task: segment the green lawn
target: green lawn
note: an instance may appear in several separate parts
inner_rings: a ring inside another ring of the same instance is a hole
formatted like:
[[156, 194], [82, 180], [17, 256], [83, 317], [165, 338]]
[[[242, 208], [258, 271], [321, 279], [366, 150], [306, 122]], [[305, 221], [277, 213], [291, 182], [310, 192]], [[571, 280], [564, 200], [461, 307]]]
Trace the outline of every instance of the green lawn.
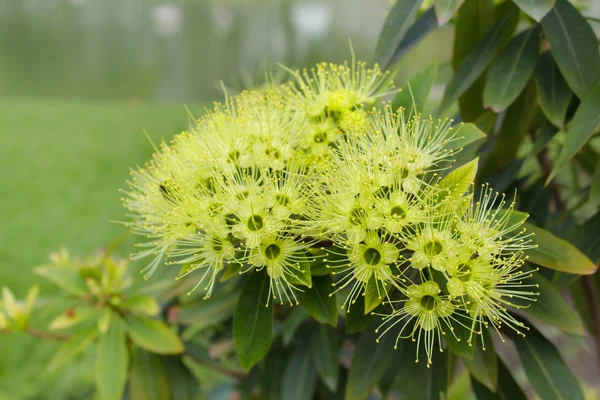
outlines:
[[[110, 241], [126, 230], [109, 220], [124, 220], [118, 189], [124, 187], [130, 167], [144, 163], [151, 155], [152, 147], [143, 132], [144, 128], [157, 144], [163, 138], [168, 139], [188, 126], [189, 118], [183, 105], [174, 105], [38, 100], [0, 100], [0, 107], [0, 211], [0, 286], [9, 285], [19, 297], [23, 297], [28, 287], [39, 280], [32, 274], [32, 267], [44, 263], [49, 253], [64, 244], [75, 254], [84, 254]], [[0, 399], [54, 399], [81, 398], [81, 394], [71, 397], [76, 380], [89, 379], [88, 375], [81, 376], [79, 370], [92, 369], [92, 365], [81, 368], [64, 369], [50, 375], [45, 370], [45, 365], [56, 344], [40, 342], [22, 335], [0, 336]], [[51, 297], [55, 292], [52, 286], [43, 285], [42, 296]], [[202, 106], [191, 107], [194, 113], [199, 114]], [[126, 255], [129, 249], [125, 248], [121, 251]]]

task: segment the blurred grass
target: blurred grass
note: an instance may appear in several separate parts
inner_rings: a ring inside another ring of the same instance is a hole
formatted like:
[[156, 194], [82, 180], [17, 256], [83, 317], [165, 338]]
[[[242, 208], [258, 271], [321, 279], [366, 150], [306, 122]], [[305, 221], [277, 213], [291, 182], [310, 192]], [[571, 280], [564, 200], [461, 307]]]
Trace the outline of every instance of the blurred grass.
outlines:
[[[187, 128], [189, 119], [183, 105], [167, 104], [142, 104], [131, 102], [91, 102], [22, 99], [0, 101], [0, 189], [0, 286], [8, 285], [22, 298], [30, 285], [39, 281], [32, 273], [32, 267], [46, 262], [49, 253], [64, 245], [77, 255], [84, 255], [113, 240], [125, 231], [124, 227], [109, 221], [125, 219], [118, 188], [124, 188], [130, 167], [143, 163], [150, 157], [152, 146], [143, 133], [144, 128], [157, 145], [163, 136], [167, 141], [175, 134]], [[21, 335], [0, 335], [0, 399], [55, 399], [86, 398], [84, 382], [89, 381], [93, 365], [73, 366], [48, 374], [45, 367], [57, 344], [47, 343]], [[42, 285], [42, 297], [51, 297], [56, 291], [51, 285]], [[194, 114], [200, 114], [201, 106], [190, 107]], [[120, 252], [125, 256], [131, 250], [124, 246]]]

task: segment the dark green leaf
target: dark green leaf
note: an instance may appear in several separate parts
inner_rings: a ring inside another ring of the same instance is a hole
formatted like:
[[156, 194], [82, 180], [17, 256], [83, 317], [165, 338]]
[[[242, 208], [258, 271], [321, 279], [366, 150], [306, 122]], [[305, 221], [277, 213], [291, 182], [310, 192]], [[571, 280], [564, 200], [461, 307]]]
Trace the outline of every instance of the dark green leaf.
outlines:
[[594, 206], [600, 205], [600, 160], [599, 158], [592, 176], [592, 181], [590, 189], [589, 199], [589, 203]]
[[125, 324], [123, 320], [115, 315], [108, 331], [104, 334], [100, 335], [96, 346], [97, 352], [96, 357], [95, 376], [95, 380], [98, 392], [102, 400], [120, 400], [124, 390], [127, 379], [128, 361], [128, 353], [126, 345]]
[[584, 98], [588, 94], [600, 76], [600, 55], [597, 40], [593, 30], [587, 21], [575, 7], [566, 0], [556, 0], [556, 4], [541, 22], [542, 27], [546, 38], [550, 44], [552, 53], [564, 77], [579, 98]]
[[131, 367], [129, 375], [129, 396], [130, 400], [162, 400], [170, 398], [169, 384], [165, 367], [160, 356], [153, 354], [138, 347], [134, 347], [132, 351], [131, 363]]
[[415, 114], [422, 113], [437, 75], [437, 62], [434, 62], [427, 67], [419, 72], [408, 81], [406, 83], [396, 95], [392, 103], [392, 108], [396, 110], [401, 107], [409, 114]]
[[512, 39], [495, 60], [490, 69], [487, 75], [484, 93], [484, 103], [486, 107], [490, 107], [496, 112], [503, 110], [511, 104], [518, 96], [525, 87], [534, 70], [538, 60], [540, 42], [538, 26], [523, 32]]
[[595, 132], [600, 131], [600, 112], [597, 111], [600, 109], [600, 86], [591, 91], [589, 95], [583, 99], [571, 121], [566, 128], [565, 141], [558, 156], [551, 173], [548, 178], [547, 182], [551, 181], [562, 167], [585, 145]]
[[471, 380], [472, 386], [474, 390], [477, 400], [526, 400], [528, 399], [512, 376], [508, 369], [501, 359], [498, 359], [498, 385], [495, 393], [491, 391], [486, 387], [474, 379]]
[[286, 318], [283, 325], [282, 333], [282, 341], [284, 346], [288, 346], [291, 342], [297, 329], [309, 316], [307, 312], [304, 308], [300, 307], [294, 307], [290, 314]]
[[447, 353], [435, 353], [432, 364], [428, 369], [426, 360], [421, 360], [415, 364], [415, 356], [417, 349], [416, 343], [408, 339], [404, 339], [400, 341], [398, 351], [401, 351], [401, 358], [396, 367], [398, 369], [397, 384], [404, 400], [440, 400], [445, 399], [448, 385], [448, 358]]
[[391, 285], [382, 283], [382, 282], [376, 280], [375, 276], [372, 276], [369, 280], [365, 289], [364, 298], [365, 307], [364, 308], [364, 315], [370, 314], [373, 310], [379, 306], [386, 297], [386, 293], [391, 289]]
[[195, 327], [199, 326], [204, 327], [218, 324], [232, 316], [240, 294], [236, 292], [228, 293], [219, 292], [207, 299], [199, 299], [190, 303], [177, 307], [173, 308], [170, 314], [169, 322], [187, 325], [191, 325]]
[[374, 332], [379, 323], [377, 320], [376, 324], [368, 326], [361, 334], [356, 344], [352, 362], [352, 366], [350, 370], [346, 388], [346, 400], [365, 400], [384, 374], [395, 354], [394, 348], [394, 344], [396, 340], [396, 332], [393, 330], [384, 335], [378, 343], [377, 340], [381, 333]]
[[534, 271], [529, 267], [526, 267], [532, 274], [531, 278], [524, 279], [523, 283], [527, 285], [537, 285], [537, 288], [533, 287], [531, 291], [539, 293], [535, 302], [528, 301], [516, 297], [510, 300], [516, 305], [526, 307], [523, 311], [527, 314], [545, 323], [558, 327], [568, 333], [583, 335], [585, 332], [583, 325], [577, 314], [567, 303], [563, 298], [558, 289], [544, 277], [541, 273]]
[[338, 356], [339, 348], [334, 328], [324, 324], [320, 324], [313, 331], [310, 341], [310, 348], [313, 360], [315, 360], [315, 367], [322, 381], [332, 392], [336, 392], [339, 378], [339, 371]]
[[69, 293], [76, 296], [83, 296], [87, 294], [89, 290], [80, 276], [76, 269], [63, 266], [53, 265], [47, 265], [43, 266], [40, 266], [33, 269], [34, 273], [52, 282]]
[[480, 335], [473, 339], [474, 353], [473, 359], [463, 359], [464, 363], [471, 375], [486, 387], [492, 391], [496, 390], [498, 379], [498, 361], [491, 338], [487, 329], [483, 329], [481, 342], [475, 342], [480, 340]]
[[552, 8], [555, 4], [555, 0], [513, 0], [518, 7], [531, 17], [537, 22], [540, 22]]
[[294, 285], [306, 286], [310, 288], [312, 285], [311, 268], [311, 264], [306, 254], [302, 253], [297, 253], [293, 256], [298, 260], [298, 266], [301, 270], [294, 270], [294, 275], [288, 277], [290, 283]]
[[452, 135], [456, 131], [454, 138], [446, 145], [445, 149], [455, 151], [461, 149], [470, 144], [474, 142], [485, 138], [486, 134], [479, 129], [478, 126], [473, 123], [461, 123], [453, 126], [449, 134]]
[[516, 346], [524, 369], [530, 383], [540, 397], [545, 400], [584, 400], [583, 394], [576, 378], [564, 361], [554, 345], [550, 342], [539, 332], [534, 327], [530, 327], [526, 337], [515, 336], [514, 341]]
[[553, 125], [560, 128], [564, 127], [565, 116], [573, 94], [571, 89], [562, 75], [550, 51], [548, 51], [541, 55], [535, 74], [537, 87], [539, 95], [539, 100], [541, 108], [544, 114]]
[[172, 400], [196, 400], [201, 398], [201, 390], [200, 383], [190, 370], [182, 361], [180, 357], [175, 356], [163, 357], [162, 358], [169, 380], [170, 391]]
[[[471, 330], [466, 327], [462, 325], [457, 324], [454, 328], [454, 332], [447, 332], [444, 338], [449, 347], [451, 351], [462, 358], [473, 359], [476, 345], [474, 346], [468, 342], [471, 337]], [[477, 337], [475, 334], [475, 340]]]
[[279, 346], [271, 349], [265, 358], [261, 375], [261, 390], [264, 400], [278, 400], [282, 399], [281, 393], [283, 382], [282, 371], [284, 371], [288, 358], [285, 350]]
[[270, 280], [266, 271], [254, 271], [249, 277], [241, 293], [234, 316], [233, 328], [235, 347], [242, 367], [247, 371], [255, 364], [263, 358], [267, 352], [271, 343], [273, 324], [273, 310], [271, 298], [269, 296], [269, 290]]
[[434, 6], [438, 21], [438, 25], [442, 25], [449, 21], [456, 12], [460, 7], [465, 0], [435, 0]]
[[510, 12], [495, 25], [466, 57], [457, 69], [447, 87], [438, 113], [442, 113], [481, 76], [494, 57], [504, 44], [514, 29], [516, 21], [518, 17], [518, 13]]
[[127, 321], [126, 329], [128, 334], [134, 343], [143, 348], [154, 353], [165, 354], [176, 354], [184, 352], [184, 346], [177, 334], [171, 329], [165, 323], [145, 317], [129, 317]]
[[367, 326], [378, 318], [370, 314], [366, 316], [363, 311], [365, 307], [364, 296], [359, 296], [356, 300], [355, 304], [353, 304], [350, 311], [346, 313], [346, 323], [345, 332], [348, 334], [352, 334], [360, 332]]
[[556, 270], [570, 273], [583, 275], [592, 274], [596, 271], [597, 267], [591, 260], [578, 249], [570, 243], [555, 236], [551, 233], [543, 229], [525, 222], [524, 226], [528, 232], [535, 234], [531, 240], [539, 247], [525, 251], [529, 261], [535, 264]]
[[387, 17], [380, 35], [375, 51], [375, 59], [383, 68], [387, 68], [406, 33], [412, 24], [422, 2], [422, 0], [404, 0], [397, 1], [390, 11]]
[[95, 326], [93, 328], [81, 331], [76, 334], [67, 341], [64, 342], [59, 348], [50, 362], [48, 367], [51, 372], [62, 366], [84, 351], [93, 343], [97, 336], [98, 332]]
[[239, 276], [240, 272], [241, 271], [242, 271], [244, 265], [242, 263], [234, 262], [230, 262], [225, 270], [219, 280], [220, 282], [224, 282], [232, 278], [232, 277]]
[[329, 276], [313, 277], [313, 284], [312, 288], [304, 288], [304, 292], [298, 292], [297, 295], [301, 305], [319, 322], [336, 326], [338, 317], [337, 311], [337, 305], [335, 295], [332, 295], [333, 289], [333, 281], [330, 275]]
[[313, 364], [310, 351], [304, 346], [299, 346], [294, 353], [285, 371], [283, 378], [283, 386], [282, 391], [285, 395], [285, 400], [312, 400], [317, 380], [317, 373]]
[[397, 49], [390, 63], [392, 64], [399, 59], [437, 27], [438, 25], [434, 7], [432, 7], [419, 16], [413, 25], [409, 28]]

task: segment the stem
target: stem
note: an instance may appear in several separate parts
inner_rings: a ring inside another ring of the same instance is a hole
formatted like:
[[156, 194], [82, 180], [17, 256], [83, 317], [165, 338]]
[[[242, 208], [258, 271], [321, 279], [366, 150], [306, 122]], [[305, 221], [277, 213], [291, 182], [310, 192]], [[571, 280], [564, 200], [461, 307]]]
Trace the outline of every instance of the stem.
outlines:
[[26, 332], [33, 336], [41, 339], [50, 340], [54, 340], [65, 341], [71, 339], [70, 335], [57, 334], [41, 331], [31, 327], [27, 327]]

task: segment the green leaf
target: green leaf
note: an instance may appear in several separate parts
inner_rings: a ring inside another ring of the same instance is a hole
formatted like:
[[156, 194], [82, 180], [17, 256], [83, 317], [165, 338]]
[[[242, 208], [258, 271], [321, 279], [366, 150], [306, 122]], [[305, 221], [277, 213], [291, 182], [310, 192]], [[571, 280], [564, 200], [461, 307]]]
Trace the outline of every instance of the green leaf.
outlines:
[[300, 307], [294, 307], [294, 308], [287, 317], [284, 322], [282, 330], [282, 341], [284, 346], [288, 346], [291, 342], [297, 329], [309, 316], [307, 312], [304, 308]]
[[107, 333], [100, 335], [96, 347], [97, 352], [96, 357], [95, 376], [95, 380], [98, 392], [102, 400], [121, 400], [127, 379], [128, 362], [128, 353], [126, 345], [125, 324], [121, 318], [116, 317], [110, 327]]
[[239, 276], [240, 272], [243, 268], [243, 264], [242, 263], [234, 262], [230, 262], [225, 270], [221, 276], [219, 280], [220, 282], [224, 282], [230, 279], [235, 276]]
[[160, 308], [156, 300], [150, 297], [146, 296], [134, 296], [126, 299], [123, 304], [122, 308], [136, 314], [141, 314], [149, 316], [154, 316], [158, 314], [160, 310]]
[[375, 276], [372, 276], [369, 280], [365, 289], [364, 298], [364, 314], [370, 314], [375, 308], [379, 306], [384, 299], [391, 286], [390, 284], [386, 284], [376, 280]]
[[132, 351], [131, 362], [131, 367], [129, 377], [129, 400], [157, 400], [170, 399], [170, 395], [169, 384], [165, 366], [160, 356], [153, 354], [138, 347], [134, 347]]
[[88, 289], [84, 282], [76, 270], [72, 268], [53, 265], [49, 265], [45, 266], [40, 266], [33, 269], [34, 273], [52, 282], [69, 293], [76, 296], [83, 296], [88, 293]]
[[313, 330], [310, 341], [310, 348], [312, 357], [315, 362], [315, 366], [318, 374], [325, 385], [333, 392], [337, 391], [339, 376], [339, 369], [338, 358], [339, 348], [334, 328], [324, 324], [320, 324]]
[[474, 182], [477, 171], [479, 159], [477, 158], [451, 172], [439, 182], [438, 187], [440, 189], [447, 189], [454, 198], [460, 198], [469, 188]]
[[564, 77], [579, 98], [585, 98], [600, 76], [600, 55], [597, 40], [593, 30], [587, 21], [575, 7], [566, 0], [556, 0], [556, 4], [541, 22], [542, 27], [546, 38], [550, 44], [552, 53]]
[[306, 254], [302, 253], [293, 254], [296, 260], [302, 260], [297, 263], [301, 271], [294, 270], [294, 274], [298, 275], [293, 275], [288, 278], [290, 283], [296, 285], [306, 286], [310, 288], [312, 285], [311, 268], [311, 264]]
[[524, 284], [531, 285], [537, 285], [537, 288], [532, 288], [532, 291], [540, 293], [535, 302], [528, 301], [515, 297], [511, 299], [511, 302], [519, 306], [528, 307], [522, 310], [528, 315], [530, 315], [538, 320], [551, 325], [558, 327], [565, 332], [581, 335], [585, 334], [585, 329], [578, 315], [566, 302], [557, 288], [545, 278], [542, 274], [527, 267], [526, 269], [531, 271], [532, 277], [524, 280]]
[[553, 125], [560, 128], [564, 127], [565, 116], [573, 94], [571, 89], [562, 75], [550, 51], [541, 54], [535, 73], [537, 88], [539, 95], [539, 103], [544, 114]]
[[598, 159], [597, 163], [592, 176], [589, 197], [589, 203], [595, 206], [600, 205], [600, 159]]
[[348, 379], [346, 387], [346, 395], [345, 400], [365, 400], [379, 381], [386, 371], [395, 355], [394, 346], [396, 339], [396, 335], [394, 330], [388, 332], [377, 342], [380, 333], [376, 333], [375, 328], [380, 324], [378, 320], [376, 324], [368, 326], [361, 334], [356, 344]]
[[453, 332], [447, 332], [444, 338], [450, 349], [453, 353], [463, 358], [472, 359], [474, 358], [475, 348], [476, 347], [469, 343], [469, 340], [471, 336], [471, 330], [464, 326], [459, 324], [455, 324]]
[[480, 77], [488, 66], [496, 54], [501, 48], [513, 30], [519, 13], [510, 12], [496, 24], [467, 56], [457, 69], [454, 75], [448, 84], [438, 113], [441, 114]]
[[411, 25], [420, 7], [422, 0], [403, 0], [396, 2], [390, 11], [386, 19], [382, 30], [379, 37], [375, 52], [375, 59], [383, 68], [387, 68], [401, 42]]
[[523, 32], [512, 39], [495, 60], [491, 67], [486, 79], [484, 94], [484, 104], [492, 109], [496, 112], [503, 110], [511, 104], [518, 96], [525, 87], [535, 68], [538, 60], [540, 43], [539, 30], [537, 26]]
[[550, 342], [539, 332], [534, 327], [530, 327], [526, 337], [517, 337], [515, 334], [514, 342], [517, 348], [519, 356], [529, 382], [540, 397], [545, 400], [584, 400], [583, 394], [576, 377], [571, 371], [564, 361], [554, 345]]
[[164, 323], [145, 317], [131, 317], [126, 320], [127, 332], [133, 342], [139, 346], [149, 351], [160, 354], [175, 354], [182, 353], [184, 349], [183, 343], [177, 334]]
[[372, 315], [365, 315], [363, 311], [365, 308], [364, 296], [359, 296], [356, 300], [355, 304], [352, 305], [351, 311], [346, 313], [346, 321], [345, 332], [348, 334], [352, 334], [360, 332], [371, 323], [379, 318]]
[[311, 357], [311, 352], [303, 346], [298, 346], [295, 351], [286, 369], [283, 378], [283, 387], [281, 392], [285, 394], [285, 400], [312, 400], [317, 380], [317, 373]]
[[434, 6], [438, 21], [438, 25], [442, 25], [448, 22], [460, 7], [465, 0], [435, 0]]
[[297, 293], [301, 306], [307, 310], [309, 314], [319, 322], [336, 326], [338, 318], [336, 298], [333, 294], [333, 281], [330, 275], [321, 277], [313, 277], [313, 287]]
[[401, 356], [396, 367], [398, 370], [397, 380], [396, 381], [404, 400], [438, 400], [445, 399], [448, 386], [449, 375], [448, 368], [448, 357], [447, 353], [436, 353], [429, 368], [428, 369], [426, 360], [421, 360], [415, 364], [415, 355], [417, 351], [417, 344], [407, 339], [402, 339], [399, 344], [399, 349]]
[[437, 75], [437, 62], [435, 61], [424, 69], [419, 72], [408, 81], [404, 85], [396, 95], [392, 103], [392, 108], [396, 110], [401, 107], [410, 114], [415, 114], [422, 113]]
[[162, 359], [165, 366], [169, 381], [171, 400], [196, 400], [202, 398], [200, 383], [187, 366], [183, 363], [181, 357], [173, 356], [164, 357], [163, 355]]
[[526, 400], [528, 399], [512, 376], [508, 369], [501, 359], [498, 359], [498, 385], [495, 393], [490, 390], [473, 378], [471, 381], [473, 389], [478, 400]]
[[264, 396], [260, 399], [269, 400], [281, 400], [282, 398], [281, 394], [283, 383], [282, 371], [285, 371], [286, 363], [288, 359], [287, 355], [284, 349], [280, 347], [276, 347], [271, 349], [265, 358], [261, 375], [261, 394]]
[[553, 7], [555, 3], [555, 0], [513, 0], [516, 5], [523, 11], [537, 22], [540, 22], [548, 13]]
[[468, 359], [463, 359], [464, 363], [471, 375], [473, 377], [486, 387], [492, 391], [496, 391], [498, 379], [498, 361], [490, 335], [487, 329], [483, 329], [483, 336], [482, 341], [486, 347], [481, 347], [482, 343], [478, 343], [474, 341], [474, 356], [472, 360]]
[[594, 133], [600, 130], [600, 114], [598, 111], [600, 108], [600, 87], [597, 87], [585, 98], [582, 101], [566, 129], [565, 141], [555, 163], [546, 183], [550, 182], [564, 165], [587, 143]]
[[427, 11], [420, 15], [414, 23], [408, 30], [395, 52], [390, 64], [392, 64], [399, 59], [417, 44], [438, 26], [437, 20], [434, 7], [430, 7]]
[[592, 274], [596, 271], [597, 267], [589, 258], [578, 249], [570, 243], [555, 236], [548, 231], [525, 222], [524, 226], [528, 232], [534, 234], [532, 241], [539, 247], [532, 249], [526, 250], [525, 253], [528, 257], [528, 261], [541, 266], [564, 272], [582, 275], [587, 275]]
[[269, 291], [270, 279], [266, 271], [254, 271], [248, 279], [243, 289], [239, 298], [234, 316], [233, 324], [233, 328], [235, 347], [242, 367], [247, 371], [265, 356], [270, 346], [272, 336], [273, 322], [273, 312], [272, 301], [269, 295]]
[[227, 293], [223, 292], [219, 292], [207, 299], [200, 299], [178, 307], [174, 307], [170, 313], [169, 322], [193, 326], [197, 332], [200, 329], [218, 324], [232, 316], [234, 312], [239, 296], [238, 292]]
[[482, 139], [486, 137], [486, 134], [479, 129], [478, 126], [473, 123], [461, 123], [461, 124], [454, 125], [448, 135], [454, 135], [453, 139], [446, 144], [445, 150], [455, 151], [461, 149], [466, 146], [474, 142]]
[[94, 341], [98, 335], [98, 331], [94, 328], [84, 330], [79, 332], [63, 343], [56, 352], [50, 362], [48, 367], [49, 371], [53, 371], [61, 367], [86, 350]]

